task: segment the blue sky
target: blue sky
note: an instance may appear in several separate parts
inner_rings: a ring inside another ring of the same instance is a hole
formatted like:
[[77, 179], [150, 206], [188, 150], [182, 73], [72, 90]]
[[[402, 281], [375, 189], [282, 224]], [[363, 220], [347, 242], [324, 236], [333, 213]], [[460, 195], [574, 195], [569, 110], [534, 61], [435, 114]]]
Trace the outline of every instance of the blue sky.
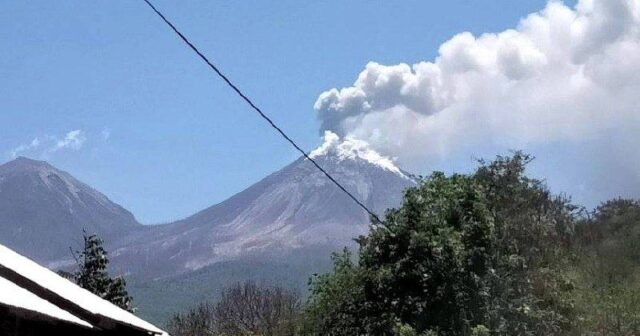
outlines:
[[[159, 223], [181, 218], [227, 198], [295, 159], [298, 155], [219, 80], [153, 14], [141, 1], [70, 1], [7, 1], [0, 6], [0, 161], [8, 161], [21, 145], [23, 155], [45, 159], [78, 177], [132, 211], [143, 223]], [[413, 1], [228, 1], [158, 1], [154, 3], [304, 148], [311, 150], [321, 144], [321, 125], [313, 104], [325, 90], [350, 86], [370, 60], [383, 64], [415, 63], [436, 58], [441, 44], [465, 30], [477, 35], [516, 27], [522, 17], [545, 8], [546, 1], [468, 0], [439, 2]], [[576, 146], [601, 144], [593, 137], [566, 145], [566, 138], [546, 142], [522, 140], [477, 146], [471, 153], [467, 147], [421, 164], [405, 158], [411, 168], [426, 174], [430, 169], [465, 170], [472, 166], [469, 153], [481, 156], [516, 147], [531, 150], [540, 158], [555, 158], [535, 167], [537, 173], [550, 179], [553, 187], [580, 194], [580, 188], [563, 167], [582, 167], [592, 153], [575, 153]], [[74, 129], [82, 132], [76, 137], [65, 142], [65, 137]], [[403, 157], [382, 146], [384, 154]], [[593, 195], [581, 197], [587, 203], [594, 202]], [[38, 138], [38, 148], [27, 148]], [[616, 189], [596, 196], [615, 194]]]

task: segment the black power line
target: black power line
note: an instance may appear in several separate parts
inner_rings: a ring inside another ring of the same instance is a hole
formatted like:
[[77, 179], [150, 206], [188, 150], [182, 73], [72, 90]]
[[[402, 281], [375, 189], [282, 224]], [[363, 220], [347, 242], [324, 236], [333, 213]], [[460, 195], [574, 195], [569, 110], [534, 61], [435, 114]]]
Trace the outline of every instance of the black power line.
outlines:
[[184, 41], [184, 42], [227, 84], [247, 103], [273, 128], [293, 146], [298, 151], [328, 178], [332, 182], [370, 215], [373, 219], [379, 223], [382, 223], [378, 216], [366, 206], [336, 180], [312, 158], [299, 146], [280, 128], [258, 107], [235, 85], [230, 81], [228, 77], [221, 72], [203, 53], [198, 50], [196, 46], [189, 41], [149, 0], [143, 0], [183, 41]]

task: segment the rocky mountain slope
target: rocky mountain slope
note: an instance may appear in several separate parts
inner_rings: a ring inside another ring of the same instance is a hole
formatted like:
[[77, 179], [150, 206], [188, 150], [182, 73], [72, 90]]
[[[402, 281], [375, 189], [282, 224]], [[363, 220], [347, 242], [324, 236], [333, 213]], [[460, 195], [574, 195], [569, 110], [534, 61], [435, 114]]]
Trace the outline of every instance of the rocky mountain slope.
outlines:
[[81, 242], [83, 228], [89, 233], [96, 233], [108, 240], [113, 240], [117, 237], [129, 234], [142, 227], [130, 212], [110, 201], [107, 197], [66, 173], [55, 168], [45, 162], [23, 158], [19, 158], [0, 166], [0, 243], [40, 262], [46, 263], [70, 257], [69, 247], [73, 245], [77, 248]]
[[[280, 257], [306, 249], [333, 251], [353, 244], [353, 238], [366, 233], [370, 221], [366, 212], [359, 207], [320, 172], [307, 159], [301, 158], [284, 168], [223, 202], [176, 223], [154, 227], [150, 230], [131, 235], [120, 247], [112, 253], [114, 264], [132, 275], [144, 269], [143, 277], [156, 278], [193, 271], [217, 263], [255, 255], [263, 258], [267, 256]], [[398, 168], [389, 160], [382, 157], [357, 140], [348, 140], [341, 142], [336, 139], [327, 139], [324, 145], [311, 154], [314, 159], [368, 207], [381, 216], [387, 208], [398, 206], [405, 188], [416, 183], [409, 175]]]
[[[0, 166], [0, 243], [53, 268], [58, 268], [72, 262], [68, 248], [74, 244], [79, 247], [83, 228], [104, 238], [110, 255], [112, 270], [115, 274], [126, 274], [140, 314], [157, 322], [195, 302], [214, 298], [215, 292], [236, 281], [251, 279], [260, 282], [275, 283], [304, 291], [309, 275], [328, 270], [331, 252], [355, 245], [353, 238], [366, 233], [370, 223], [368, 214], [332, 183], [305, 158], [301, 158], [226, 200], [175, 223], [151, 226], [140, 225], [129, 212], [83, 183], [44, 162], [21, 158]], [[323, 145], [311, 153], [312, 157], [351, 193], [382, 218], [386, 209], [400, 205], [404, 188], [415, 185], [415, 179], [400, 169], [390, 160], [379, 155], [362, 142], [352, 139], [340, 140], [328, 133]]]

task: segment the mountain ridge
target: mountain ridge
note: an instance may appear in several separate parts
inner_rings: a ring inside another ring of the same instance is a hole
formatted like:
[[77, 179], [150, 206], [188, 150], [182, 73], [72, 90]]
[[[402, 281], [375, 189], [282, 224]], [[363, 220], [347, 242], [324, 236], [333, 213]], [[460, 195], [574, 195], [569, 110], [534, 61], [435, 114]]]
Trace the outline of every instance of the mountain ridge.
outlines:
[[96, 233], [109, 240], [143, 227], [128, 210], [113, 202], [107, 197], [64, 171], [58, 169], [46, 162], [20, 157], [0, 166], [0, 242], [40, 262], [49, 262], [70, 256], [69, 247], [78, 248], [83, 230], [89, 233]]
[[[301, 290], [311, 274], [325, 272], [330, 264], [329, 257], [331, 252], [355, 245], [354, 238], [367, 233], [370, 223], [369, 215], [305, 158], [301, 157], [286, 166], [221, 202], [173, 223], [141, 226], [130, 212], [67, 173], [57, 169], [46, 162], [20, 158], [0, 166], [0, 242], [38, 261], [43, 261], [51, 268], [67, 267], [74, 263], [67, 248], [74, 243], [80, 244], [82, 231], [91, 217], [86, 217], [87, 205], [98, 207], [91, 214], [116, 214], [124, 223], [105, 223], [117, 229], [115, 233], [104, 228], [105, 221], [97, 221], [86, 231], [98, 233], [105, 241], [114, 274], [126, 274], [143, 315], [161, 321], [174, 311], [178, 311], [192, 301], [163, 296], [169, 283], [172, 295], [191, 298], [207, 296], [211, 288], [222, 288], [234, 282], [250, 279], [276, 281], [289, 278], [291, 285]], [[337, 141], [329, 135], [325, 137], [325, 144], [312, 152], [312, 158], [358, 199], [382, 219], [386, 209], [400, 206], [404, 189], [417, 184], [412, 175], [400, 169], [390, 160], [374, 152], [363, 143], [350, 140]], [[21, 228], [31, 244], [11, 238], [11, 229]], [[6, 209], [23, 208], [31, 217], [17, 217]], [[159, 301], [164, 308], [157, 308]]]
[[[149, 269], [154, 278], [164, 273], [172, 275], [192, 271], [216, 263], [255, 254], [287, 252], [291, 250], [310, 247], [325, 246], [327, 251], [352, 244], [352, 239], [368, 231], [369, 215], [355, 203], [320, 172], [306, 158], [300, 158], [226, 200], [173, 223], [154, 226], [150, 229], [130, 236], [112, 253], [114, 262], [133, 274], [139, 268]], [[402, 171], [393, 172], [356, 157], [344, 159], [329, 153], [315, 158], [324, 168], [369, 208], [381, 217], [387, 208], [398, 206], [405, 188], [416, 182]]]

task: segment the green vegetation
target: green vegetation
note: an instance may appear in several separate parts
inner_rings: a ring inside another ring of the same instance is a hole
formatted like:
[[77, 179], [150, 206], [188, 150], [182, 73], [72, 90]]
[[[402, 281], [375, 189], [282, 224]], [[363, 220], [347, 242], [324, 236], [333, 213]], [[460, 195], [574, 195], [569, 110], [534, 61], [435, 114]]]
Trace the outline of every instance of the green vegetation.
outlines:
[[640, 202], [632, 200], [616, 199], [602, 204], [583, 225], [577, 226], [578, 243], [576, 248], [578, 257], [576, 266], [572, 270], [579, 285], [576, 295], [576, 300], [582, 320], [578, 334], [606, 335], [640, 335]]
[[132, 298], [127, 292], [125, 279], [121, 277], [111, 278], [107, 271], [109, 261], [107, 257], [107, 253], [103, 247], [103, 241], [95, 235], [88, 235], [84, 234], [84, 250], [73, 253], [77, 263], [78, 269], [73, 275], [71, 279], [81, 287], [114, 304], [128, 311], [134, 311], [132, 304]]
[[407, 190], [401, 208], [388, 211], [383, 224], [374, 224], [368, 236], [359, 238], [358, 262], [354, 264], [348, 254], [335, 257], [335, 271], [312, 280], [312, 294], [307, 307], [307, 331], [314, 335], [351, 335], [358, 334], [381, 335], [411, 334], [424, 335], [474, 335], [487, 334], [520, 335], [550, 335], [569, 330], [573, 310], [569, 298], [573, 287], [558, 272], [567, 260], [560, 252], [570, 236], [576, 209], [563, 199], [552, 196], [540, 181], [526, 177], [523, 170], [531, 158], [518, 152], [512, 157], [500, 158], [489, 164], [482, 164], [475, 174], [446, 176], [439, 172], [422, 179], [418, 187]]
[[[388, 210], [383, 223], [373, 223], [368, 235], [357, 239], [359, 247], [356, 253], [346, 250], [333, 255], [333, 268], [329, 273], [313, 277], [310, 282], [310, 296], [299, 314], [297, 327], [275, 335], [396, 335], [400, 336], [562, 335], [640, 335], [640, 205], [638, 201], [618, 199], [605, 202], [591, 213], [574, 205], [565, 197], [552, 194], [542, 181], [528, 177], [525, 170], [532, 157], [518, 152], [508, 157], [499, 157], [491, 162], [481, 161], [474, 174], [447, 176], [440, 172], [421, 179], [418, 186], [406, 190], [401, 208]], [[178, 317], [186, 324], [198, 325], [198, 309]], [[258, 335], [262, 332], [236, 330], [224, 335]], [[187, 330], [179, 330], [174, 335], [196, 335]]]

